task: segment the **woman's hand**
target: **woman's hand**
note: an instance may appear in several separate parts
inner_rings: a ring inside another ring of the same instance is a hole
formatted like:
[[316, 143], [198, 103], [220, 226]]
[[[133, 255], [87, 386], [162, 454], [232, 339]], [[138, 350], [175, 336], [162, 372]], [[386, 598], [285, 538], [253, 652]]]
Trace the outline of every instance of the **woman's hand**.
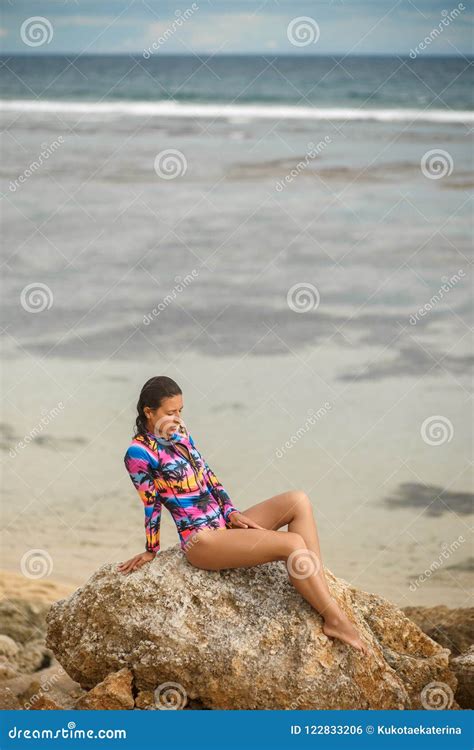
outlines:
[[233, 511], [228, 515], [228, 520], [233, 528], [253, 528], [265, 530], [265, 528], [260, 525], [247, 516], [237, 511]]
[[157, 553], [145, 551], [144, 553], [141, 553], [126, 561], [119, 564], [117, 569], [122, 573], [126, 574], [138, 569], [144, 564], [154, 559]]

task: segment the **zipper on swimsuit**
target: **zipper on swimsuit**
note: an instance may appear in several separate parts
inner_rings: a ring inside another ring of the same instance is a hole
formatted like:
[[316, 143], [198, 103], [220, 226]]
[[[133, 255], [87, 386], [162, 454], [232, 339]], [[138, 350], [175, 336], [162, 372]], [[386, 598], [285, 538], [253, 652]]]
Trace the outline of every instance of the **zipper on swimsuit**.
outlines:
[[[182, 446], [186, 453], [189, 457], [189, 462], [193, 470], [197, 486], [202, 490], [201, 484], [200, 484], [197, 472], [197, 468], [195, 464], [194, 460], [186, 446]], [[185, 454], [182, 453], [177, 447], [173, 445], [174, 450], [182, 457], [186, 458]]]

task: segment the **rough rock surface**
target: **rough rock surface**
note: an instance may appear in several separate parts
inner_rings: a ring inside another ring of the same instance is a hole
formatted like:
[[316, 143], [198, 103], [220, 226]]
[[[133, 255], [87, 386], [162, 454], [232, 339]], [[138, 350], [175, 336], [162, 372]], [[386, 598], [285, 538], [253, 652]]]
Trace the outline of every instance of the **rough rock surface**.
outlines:
[[458, 688], [456, 692], [456, 700], [462, 708], [469, 709], [474, 709], [474, 646], [471, 646], [465, 653], [451, 660], [450, 665], [456, 676], [458, 681]]
[[128, 576], [118, 573], [116, 564], [106, 564], [69, 597], [53, 603], [47, 617], [47, 645], [70, 676], [85, 689], [91, 689], [112, 673], [128, 667], [134, 676], [133, 691], [152, 691], [156, 702], [175, 703], [183, 709], [189, 701], [198, 700], [204, 709], [423, 709], [422, 691], [430, 682], [441, 682], [454, 692], [457, 682], [448, 665], [449, 651], [435, 643], [398, 609], [382, 598], [358, 590], [327, 572], [333, 596], [356, 622], [371, 652], [365, 658], [346, 644], [327, 638], [322, 631], [322, 619], [289, 583], [285, 563], [280, 561], [243, 569], [206, 571], [189, 564], [178, 545], [157, 555], [154, 560]]
[[84, 710], [88, 709], [99, 710], [130, 710], [134, 708], [134, 699], [132, 693], [132, 686], [133, 674], [129, 669], [123, 668], [117, 672], [107, 676], [104, 681], [100, 683], [87, 693], [81, 696], [73, 708]]
[[42, 637], [46, 626], [46, 617], [50, 604], [33, 601], [29, 602], [19, 598], [9, 597], [3, 598], [0, 602], [0, 632], [10, 637], [18, 644], [23, 645]]
[[[25, 600], [11, 595], [10, 591], [0, 592], [0, 708], [37, 709], [72, 709], [77, 699], [85, 692], [66, 673], [55, 659], [53, 653], [45, 647], [46, 615], [52, 602], [35, 599]], [[49, 582], [34, 582], [30, 583], [34, 591], [42, 586], [52, 588], [52, 597], [56, 592], [56, 587], [52, 587]], [[20, 577], [19, 583], [23, 583], [23, 577]]]
[[18, 666], [18, 656], [20, 649], [17, 643], [9, 636], [4, 634], [0, 634], [0, 681], [4, 681], [16, 677], [19, 671]]
[[21, 710], [22, 708], [21, 704], [16, 696], [10, 688], [4, 686], [0, 686], [0, 710]]
[[13, 694], [24, 709], [34, 708], [41, 695], [47, 695], [64, 709], [70, 709], [74, 708], [76, 701], [85, 692], [66, 673], [62, 667], [54, 660], [54, 665], [29, 674], [20, 674], [10, 679], [5, 680], [0, 683], [0, 688], [7, 691], [6, 695]]
[[54, 701], [52, 698], [43, 694], [40, 694], [35, 704], [31, 706], [28, 710], [62, 710], [63, 706]]
[[402, 611], [412, 620], [432, 639], [452, 652], [452, 656], [457, 656], [467, 651], [474, 642], [474, 607], [452, 609], [443, 605], [432, 607], [406, 607]]

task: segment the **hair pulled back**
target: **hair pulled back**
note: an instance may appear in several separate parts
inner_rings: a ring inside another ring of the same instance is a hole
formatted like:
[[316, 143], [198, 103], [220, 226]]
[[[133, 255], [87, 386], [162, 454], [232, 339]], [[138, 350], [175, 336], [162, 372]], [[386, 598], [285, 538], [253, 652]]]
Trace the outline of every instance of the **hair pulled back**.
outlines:
[[137, 415], [135, 425], [135, 432], [134, 437], [140, 434], [144, 435], [147, 431], [147, 418], [144, 412], [145, 406], [154, 409], [160, 407], [163, 400], [167, 398], [182, 394], [182, 390], [176, 382], [167, 376], [156, 376], [149, 379], [142, 387], [137, 405]]

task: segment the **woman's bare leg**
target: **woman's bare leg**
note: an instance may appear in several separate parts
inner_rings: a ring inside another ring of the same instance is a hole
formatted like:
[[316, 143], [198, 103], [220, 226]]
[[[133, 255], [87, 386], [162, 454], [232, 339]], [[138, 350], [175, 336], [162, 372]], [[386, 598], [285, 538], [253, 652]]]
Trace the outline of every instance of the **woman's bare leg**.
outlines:
[[316, 568], [314, 575], [317, 585], [327, 602], [324, 608], [318, 610], [324, 620], [323, 631], [328, 636], [338, 638], [365, 652], [366, 648], [361, 640], [357, 630], [349, 618], [330, 594], [323, 566], [318, 532], [311, 503], [307, 494], [300, 490], [292, 490], [272, 497], [254, 505], [244, 511], [244, 515], [248, 516], [262, 526], [269, 529], [279, 529], [284, 526], [288, 525], [288, 532], [298, 533], [303, 539], [307, 548], [314, 556], [311, 561], [303, 555], [298, 564], [301, 569]]
[[[318, 564], [315, 565], [314, 553], [307, 548], [301, 535], [294, 532], [282, 532], [277, 530], [243, 529], [202, 530], [195, 535], [184, 550], [189, 562], [197, 567], [210, 570], [217, 570], [231, 568], [250, 567], [267, 562], [285, 559], [290, 581], [311, 606], [320, 613], [324, 612], [325, 625], [329, 615], [335, 616], [339, 608], [326, 586], [322, 585], [321, 578], [317, 573]], [[359, 650], [365, 649], [354, 628], [354, 632], [346, 632], [336, 636], [349, 643]]]
[[308, 495], [304, 492], [299, 490], [293, 490], [276, 495], [255, 505], [244, 511], [250, 518], [266, 528], [276, 530], [288, 525], [288, 531], [299, 533], [304, 540], [307, 548], [313, 551], [321, 563], [320, 568], [320, 576], [324, 587], [328, 588], [323, 566], [318, 533], [313, 511]]

